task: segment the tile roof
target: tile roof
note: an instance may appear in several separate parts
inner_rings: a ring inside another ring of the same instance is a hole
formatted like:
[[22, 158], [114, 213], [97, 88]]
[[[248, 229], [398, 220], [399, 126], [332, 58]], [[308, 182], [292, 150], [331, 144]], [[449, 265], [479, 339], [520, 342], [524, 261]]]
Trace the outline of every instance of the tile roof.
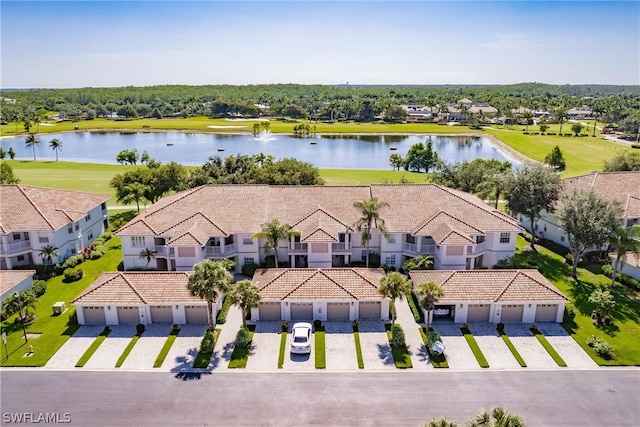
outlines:
[[624, 217], [640, 217], [640, 171], [631, 171], [629, 172], [596, 172], [586, 175], [568, 178], [563, 180], [565, 191], [570, 191], [574, 189], [586, 191], [592, 190], [608, 200], [614, 200], [619, 202], [624, 213]]
[[130, 304], [135, 305], [148, 304], [207, 303], [200, 298], [191, 296], [187, 288], [188, 278], [191, 272], [110, 272], [101, 274], [82, 294], [71, 302], [75, 304]]
[[301, 232], [303, 240], [312, 241], [312, 237], [325, 241], [331, 238], [337, 242], [337, 234], [356, 222], [360, 216], [359, 211], [353, 206], [355, 202], [375, 197], [389, 204], [381, 213], [389, 231], [428, 235], [445, 222], [459, 234], [471, 239], [470, 234], [483, 233], [489, 231], [522, 231], [516, 220], [494, 209], [475, 196], [433, 184], [408, 184], [404, 185], [340, 186], [278, 186], [256, 185], [208, 185], [184, 191], [161, 199], [118, 231], [116, 235], [148, 235], [151, 229], [153, 235], [175, 238], [190, 230], [194, 242], [199, 240], [191, 226], [196, 225], [214, 228], [205, 230], [206, 235], [252, 234], [260, 230], [263, 224], [274, 218], [285, 224], [291, 224], [295, 230]]
[[498, 302], [502, 303], [528, 301], [570, 301], [557, 288], [536, 270], [414, 270], [409, 273], [416, 289], [421, 284], [427, 282], [434, 282], [444, 287], [445, 294], [439, 303], [456, 303], [461, 301], [476, 302]]
[[70, 222], [79, 220], [85, 217], [90, 210], [107, 201], [109, 197], [104, 195], [22, 185], [16, 184], [12, 185], [0, 185], [0, 232], [36, 230], [56, 230], [66, 225]]
[[33, 276], [35, 274], [35, 270], [0, 270], [0, 294], [3, 294], [9, 291], [15, 286], [19, 284], [26, 279]]
[[[640, 268], [640, 255], [636, 253], [632, 252], [627, 252], [625, 260], [625, 264], [636, 268]], [[609, 255], [615, 260], [617, 256], [614, 252]], [[620, 262], [620, 269], [622, 266], [622, 262]]]
[[253, 283], [259, 288], [262, 299], [276, 299], [280, 300], [291, 299], [305, 300], [326, 299], [330, 300], [343, 299], [350, 300], [373, 299], [384, 299], [378, 292], [379, 281], [384, 275], [383, 269], [363, 268], [337, 268], [315, 269], [293, 269], [258, 269], [253, 277]]

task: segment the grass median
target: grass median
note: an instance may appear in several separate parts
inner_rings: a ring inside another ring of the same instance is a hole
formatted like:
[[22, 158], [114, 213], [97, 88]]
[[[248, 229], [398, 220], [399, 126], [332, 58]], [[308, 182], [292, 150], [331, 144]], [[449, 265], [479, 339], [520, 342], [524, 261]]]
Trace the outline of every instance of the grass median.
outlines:
[[288, 331], [284, 330], [281, 333], [280, 345], [278, 361], [278, 369], [282, 369], [283, 368], [284, 360], [286, 352], [287, 332]]
[[116, 362], [115, 367], [117, 368], [121, 367], [124, 362], [133, 349], [140, 338], [142, 336], [143, 332], [137, 332], [132, 338], [123, 352]]
[[80, 358], [74, 367], [84, 367], [85, 365], [97, 350], [111, 332], [111, 329], [104, 328], [106, 329], [98, 335], [93, 342], [85, 352]]
[[326, 369], [326, 354], [325, 331], [324, 326], [319, 326], [315, 328], [314, 336], [315, 348], [314, 347], [315, 355], [315, 369]]
[[153, 368], [160, 368], [164, 362], [166, 358], [169, 351], [173, 345], [179, 333], [180, 329], [173, 329], [170, 333], [161, 350], [153, 365]]
[[234, 346], [230, 359], [229, 363], [228, 368], [238, 368], [242, 369], [246, 368], [249, 356], [250, 356], [253, 337], [254, 337], [255, 325], [248, 325], [249, 333], [249, 338], [250, 340], [248, 346], [244, 347]]
[[364, 361], [362, 351], [360, 339], [358, 327], [353, 326], [353, 333], [355, 345], [357, 360], [358, 368], [360, 369], [364, 369], [365, 365], [364, 366]]
[[401, 369], [408, 369], [413, 367], [410, 355], [406, 346], [407, 345], [399, 346], [393, 346], [391, 343], [392, 339], [391, 324], [386, 324], [385, 326], [391, 352], [394, 362], [396, 368]]
[[[199, 351], [194, 360], [193, 368], [208, 368], [210, 363], [213, 352], [207, 352]], [[214, 350], [219, 337], [221, 330], [220, 328], [215, 328], [213, 334], [213, 340], [214, 338], [213, 346]]]
[[[435, 368], [449, 368], [449, 366], [445, 356], [444, 352], [440, 354], [435, 354], [427, 348], [427, 352], [428, 352], [431, 364]], [[426, 348], [428, 345], [428, 341], [426, 333], [425, 328], [419, 327], [419, 332]]]
[[514, 357], [517, 361], [521, 367], [527, 367], [527, 366], [524, 360], [515, 347], [508, 336], [504, 331], [498, 331], [498, 332], [505, 344], [509, 349]]
[[548, 341], [544, 335], [536, 328], [530, 328], [531, 331], [559, 367], [567, 367], [567, 364]]
[[481, 368], [489, 368], [489, 364], [485, 357], [471, 332], [468, 327], [460, 327], [461, 330], [465, 339], [468, 344], [478, 363]]

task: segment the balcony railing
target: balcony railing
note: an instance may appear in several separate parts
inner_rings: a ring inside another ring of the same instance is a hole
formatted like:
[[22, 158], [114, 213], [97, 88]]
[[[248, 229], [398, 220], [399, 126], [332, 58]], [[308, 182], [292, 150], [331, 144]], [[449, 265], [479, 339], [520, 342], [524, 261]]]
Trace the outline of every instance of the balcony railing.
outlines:
[[289, 247], [289, 251], [292, 252], [302, 252], [307, 253], [308, 251], [308, 243], [304, 243], [297, 242], [293, 243], [290, 243]]
[[3, 246], [5, 245], [0, 246], [0, 253], [4, 254], [8, 254], [30, 249], [30, 241], [18, 241], [20, 242], [9, 243], [7, 247]]
[[175, 252], [175, 248], [171, 247], [163, 246], [155, 246], [154, 248], [156, 252], [156, 255], [169, 257], [167, 256], [174, 256]]
[[347, 242], [339, 242], [337, 243], [332, 243], [332, 252], [350, 252], [351, 250], [351, 244]]
[[222, 246], [206, 246], [205, 248], [206, 252], [206, 256], [214, 256], [212, 257], [227, 255], [237, 252], [237, 244], [235, 243]]
[[483, 242], [475, 245], [476, 246], [471, 246], [467, 248], [467, 253], [468, 255], [477, 254], [484, 252], [486, 249], [486, 244], [487, 243]]
[[419, 249], [417, 244], [410, 243], [404, 242], [402, 247], [404, 252], [409, 252], [415, 254], [431, 255], [435, 254], [435, 245], [422, 245]]

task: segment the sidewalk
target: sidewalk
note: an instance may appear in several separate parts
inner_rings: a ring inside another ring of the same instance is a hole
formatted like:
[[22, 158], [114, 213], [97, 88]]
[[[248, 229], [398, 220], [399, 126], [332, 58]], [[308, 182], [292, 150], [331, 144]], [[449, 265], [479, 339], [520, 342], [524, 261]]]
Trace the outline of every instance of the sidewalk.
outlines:
[[220, 362], [216, 369], [227, 369], [229, 364], [235, 341], [236, 335], [242, 324], [242, 312], [236, 305], [229, 307], [226, 323], [215, 326], [221, 328], [221, 331], [215, 346], [215, 353], [219, 354]]
[[426, 349], [419, 332], [420, 324], [416, 323], [413, 315], [405, 297], [402, 301], [398, 300], [395, 301], [396, 315], [396, 323], [400, 324], [404, 330], [407, 347], [410, 353], [413, 366], [413, 369], [420, 370], [427, 370], [432, 368]]

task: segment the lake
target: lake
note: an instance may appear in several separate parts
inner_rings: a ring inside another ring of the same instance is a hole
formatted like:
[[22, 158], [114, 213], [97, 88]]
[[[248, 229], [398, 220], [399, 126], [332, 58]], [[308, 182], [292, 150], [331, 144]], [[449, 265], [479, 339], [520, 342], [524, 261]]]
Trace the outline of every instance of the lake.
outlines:
[[[355, 169], [390, 169], [389, 157], [393, 152], [405, 157], [411, 145], [419, 142], [426, 143], [431, 140], [434, 149], [440, 157], [448, 162], [460, 162], [477, 158], [508, 160], [515, 164], [519, 163], [497, 149], [488, 138], [471, 136], [391, 135], [319, 135], [311, 137], [297, 137], [289, 135], [263, 135], [258, 138], [248, 135], [233, 135], [168, 132], [73, 132], [54, 134], [39, 134], [41, 144], [35, 148], [37, 160], [55, 160], [55, 153], [49, 146], [49, 140], [56, 138], [64, 143], [58, 158], [63, 161], [116, 164], [116, 155], [123, 149], [137, 149], [139, 154], [146, 150], [152, 158], [164, 163], [174, 161], [187, 165], [201, 166], [211, 156], [225, 157], [231, 154], [251, 155], [261, 153], [272, 155], [277, 159], [289, 157], [312, 163], [318, 168]], [[33, 150], [25, 147], [25, 137], [7, 137], [1, 139], [1, 147], [7, 151], [12, 146], [18, 159], [33, 159]]]

